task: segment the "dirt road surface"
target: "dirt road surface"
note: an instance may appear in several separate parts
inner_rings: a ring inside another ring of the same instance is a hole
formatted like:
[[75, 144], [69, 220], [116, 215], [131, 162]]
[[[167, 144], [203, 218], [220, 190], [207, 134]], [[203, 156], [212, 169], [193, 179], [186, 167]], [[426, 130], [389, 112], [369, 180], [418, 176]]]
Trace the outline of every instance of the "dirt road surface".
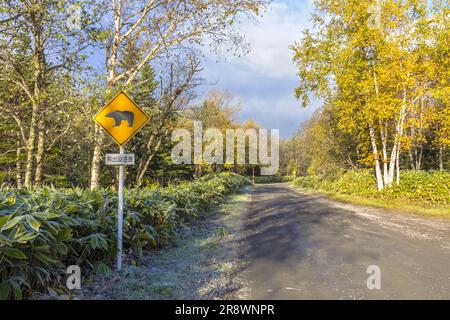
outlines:
[[[245, 236], [243, 241], [242, 258], [245, 262], [244, 271], [250, 287], [250, 299], [450, 299], [450, 220], [387, 212], [383, 210], [356, 206], [333, 201], [319, 196], [300, 193], [283, 184], [257, 186], [253, 189], [244, 222]], [[367, 283], [369, 266], [379, 266], [381, 273], [381, 290], [368, 290]]]

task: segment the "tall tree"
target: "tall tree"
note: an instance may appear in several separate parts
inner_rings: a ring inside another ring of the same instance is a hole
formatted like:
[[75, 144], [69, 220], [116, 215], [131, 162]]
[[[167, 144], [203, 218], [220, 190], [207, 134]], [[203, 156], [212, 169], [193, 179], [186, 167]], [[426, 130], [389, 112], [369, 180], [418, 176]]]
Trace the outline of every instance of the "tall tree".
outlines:
[[[28, 120], [27, 137], [25, 138], [26, 158], [24, 184], [30, 187], [33, 183], [33, 171], [35, 171], [34, 179], [37, 183], [41, 182], [43, 158], [45, 145], [46, 122], [44, 120], [49, 111], [51, 102], [49, 88], [51, 82], [56, 80], [55, 74], [77, 67], [84, 56], [80, 53], [89, 45], [87, 29], [96, 13], [90, 6], [90, 1], [73, 0], [69, 1], [31, 0], [20, 1], [14, 0], [5, 0], [0, 3], [0, 64], [3, 70], [0, 81], [11, 84], [21, 90], [28, 100], [28, 104], [31, 109], [31, 114]], [[74, 6], [84, 11], [84, 19], [80, 18], [75, 25], [70, 23], [74, 18], [70, 9]], [[19, 129], [21, 133], [25, 132], [25, 120], [22, 120]]]
[[[420, 40], [423, 35], [417, 31], [430, 16], [425, 2], [418, 0], [399, 1], [391, 0], [381, 2], [371, 1], [351, 1], [339, 2], [328, 0], [316, 0], [317, 12], [314, 16], [317, 28], [306, 31], [301, 43], [292, 46], [295, 53], [294, 59], [299, 70], [300, 83], [296, 91], [297, 97], [303, 101], [303, 105], [307, 105], [310, 93], [333, 101], [341, 128], [351, 131], [357, 130], [361, 132], [360, 136], [367, 136], [372, 150], [370, 160], [373, 164], [379, 190], [393, 185], [395, 176], [398, 184], [400, 177], [400, 156], [402, 151], [408, 116], [413, 106], [418, 104], [424, 95], [423, 85], [418, 68], [427, 68], [426, 63], [418, 52]], [[377, 10], [373, 13], [374, 4]], [[377, 16], [373, 20], [372, 14]]]
[[[108, 7], [111, 13], [106, 17], [114, 23], [106, 26], [107, 37], [106, 46], [106, 90], [110, 96], [112, 91], [119, 87], [127, 87], [131, 85], [139, 73], [146, 64], [154, 62], [163, 55], [168, 55], [179, 50], [188, 48], [188, 53], [203, 45], [208, 41], [216, 47], [229, 42], [237, 48], [242, 44], [242, 38], [233, 31], [235, 22], [244, 14], [257, 14], [270, 1], [266, 0], [212, 0], [208, 1], [188, 0], [143, 0], [130, 2], [123, 0], [111, 0]], [[102, 148], [104, 141], [100, 129], [96, 127], [94, 147], [91, 169], [91, 189], [99, 188], [99, 176]], [[120, 65], [120, 60], [124, 57], [129, 41], [133, 41], [138, 53], [134, 62], [128, 65]], [[167, 97], [173, 100], [177, 96]]]
[[444, 162], [445, 151], [449, 149], [450, 143], [450, 48], [448, 41], [450, 34], [450, 2], [442, 0], [433, 2], [433, 15], [429, 22], [432, 35], [432, 50], [431, 57], [436, 66], [433, 80], [435, 84], [432, 93], [432, 98], [436, 99], [436, 109], [435, 128], [437, 133], [433, 142], [438, 149], [439, 167], [441, 171], [444, 169]]

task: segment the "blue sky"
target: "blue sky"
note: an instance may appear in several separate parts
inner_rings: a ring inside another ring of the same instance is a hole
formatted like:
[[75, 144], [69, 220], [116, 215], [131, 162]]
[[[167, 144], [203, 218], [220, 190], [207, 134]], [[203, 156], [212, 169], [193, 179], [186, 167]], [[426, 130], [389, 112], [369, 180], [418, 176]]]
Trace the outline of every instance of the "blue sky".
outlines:
[[[313, 8], [312, 4], [313, 0], [273, 0], [272, 6], [260, 18], [244, 20], [239, 27], [239, 31], [250, 45], [250, 53], [242, 57], [237, 57], [223, 52], [219, 61], [217, 54], [205, 52], [206, 60], [202, 65], [203, 71], [202, 77], [206, 83], [216, 84], [201, 86], [197, 91], [200, 98], [211, 89], [218, 89], [230, 92], [240, 106], [238, 117], [241, 122], [251, 118], [265, 128], [280, 129], [281, 136], [285, 138], [292, 136], [297, 130], [300, 124], [311, 117], [314, 112], [321, 105], [320, 101], [311, 99], [311, 105], [304, 109], [294, 96], [294, 89], [297, 84], [296, 69], [292, 61], [292, 52], [288, 47], [301, 39], [303, 29], [311, 26], [310, 19]], [[89, 62], [99, 73], [103, 72], [104, 62], [104, 54], [102, 50], [94, 49], [94, 56], [89, 58]]]
[[311, 25], [310, 18], [313, 9], [311, 0], [275, 0], [268, 11], [262, 17], [252, 21], [247, 20], [242, 23], [239, 29], [249, 43], [252, 52], [243, 57], [227, 56], [217, 63], [217, 56], [210, 55], [204, 65], [203, 76], [209, 83], [218, 83], [211, 88], [207, 86], [200, 89], [201, 93], [214, 89], [226, 90], [232, 94], [240, 105], [239, 120], [253, 119], [262, 126], [268, 128], [280, 129], [281, 135], [286, 138], [295, 133], [301, 123], [311, 117], [312, 113], [320, 106], [320, 101], [312, 100], [311, 105], [304, 110], [294, 96], [294, 89], [297, 83], [296, 69], [292, 62], [292, 52], [288, 47], [300, 39], [303, 29]]

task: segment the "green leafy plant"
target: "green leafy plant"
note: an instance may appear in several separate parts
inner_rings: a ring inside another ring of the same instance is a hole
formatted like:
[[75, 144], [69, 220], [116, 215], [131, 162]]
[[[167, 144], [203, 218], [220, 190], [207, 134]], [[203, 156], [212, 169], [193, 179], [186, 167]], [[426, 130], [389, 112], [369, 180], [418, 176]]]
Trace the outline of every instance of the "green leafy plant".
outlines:
[[[74, 264], [87, 267], [95, 271], [100, 262], [104, 265], [112, 264], [116, 253], [117, 228], [116, 224], [117, 194], [111, 190], [97, 190], [43, 188], [32, 190], [22, 190], [0, 189], [0, 299], [21, 299], [36, 292], [54, 292], [53, 288], [61, 286], [66, 266]], [[163, 246], [176, 236], [179, 227], [188, 223], [222, 201], [225, 195], [237, 189], [248, 182], [245, 178], [231, 173], [225, 173], [218, 175], [208, 175], [194, 181], [162, 188], [131, 189], [126, 192], [124, 231], [124, 248], [127, 253], [138, 257], [143, 255], [144, 250]]]
[[350, 171], [340, 176], [335, 178], [316, 176], [300, 177], [293, 182], [295, 186], [314, 189], [329, 192], [334, 192], [371, 198], [399, 199], [407, 201], [416, 201], [429, 204], [446, 205], [450, 204], [450, 172], [444, 172], [406, 171], [402, 173], [402, 179], [399, 185], [394, 185], [393, 189], [388, 189], [378, 192], [373, 174], [369, 171]]

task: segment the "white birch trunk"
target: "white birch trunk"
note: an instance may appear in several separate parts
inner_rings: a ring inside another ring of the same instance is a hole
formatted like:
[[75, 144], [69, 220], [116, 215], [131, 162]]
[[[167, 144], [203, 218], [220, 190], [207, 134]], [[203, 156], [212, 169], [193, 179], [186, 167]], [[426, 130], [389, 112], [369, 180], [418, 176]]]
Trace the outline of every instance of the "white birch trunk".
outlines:
[[392, 150], [390, 162], [389, 167], [389, 175], [388, 180], [387, 187], [392, 187], [394, 179], [396, 165], [397, 161], [397, 157], [399, 157], [400, 153], [400, 149], [401, 139], [403, 135], [403, 131], [407, 108], [406, 99], [406, 91], [404, 88], [403, 97], [403, 102], [398, 121], [396, 127], [394, 145]]
[[21, 189], [22, 187], [22, 177], [21, 158], [21, 151], [20, 136], [21, 135], [17, 134], [17, 141], [16, 160], [16, 185], [18, 189]]
[[379, 158], [378, 150], [377, 146], [376, 141], [375, 131], [372, 125], [369, 125], [369, 130], [373, 153], [375, 160], [375, 170], [377, 182], [378, 191], [380, 191], [384, 189], [383, 177], [382, 176]]

